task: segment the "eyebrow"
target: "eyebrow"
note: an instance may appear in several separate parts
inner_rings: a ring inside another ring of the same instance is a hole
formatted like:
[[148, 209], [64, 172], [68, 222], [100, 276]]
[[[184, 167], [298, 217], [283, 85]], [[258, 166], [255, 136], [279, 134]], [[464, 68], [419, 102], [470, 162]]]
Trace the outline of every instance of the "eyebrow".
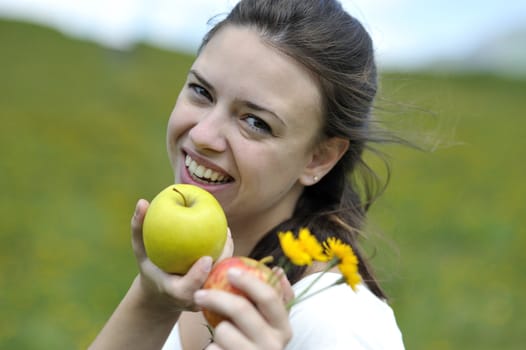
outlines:
[[209, 90], [213, 93], [215, 93], [215, 90], [209, 82], [198, 73], [194, 70], [190, 70], [189, 75], [193, 75], [205, 88]]
[[[268, 109], [250, 101], [242, 100], [241, 103], [250, 109], [260, 112], [266, 112], [272, 116], [282, 124], [286, 126], [286, 122], [274, 112]], [[215, 90], [211, 84], [203, 77], [199, 73], [192, 69], [189, 73], [189, 75], [193, 75], [199, 82], [201, 84], [213, 94], [215, 94]]]

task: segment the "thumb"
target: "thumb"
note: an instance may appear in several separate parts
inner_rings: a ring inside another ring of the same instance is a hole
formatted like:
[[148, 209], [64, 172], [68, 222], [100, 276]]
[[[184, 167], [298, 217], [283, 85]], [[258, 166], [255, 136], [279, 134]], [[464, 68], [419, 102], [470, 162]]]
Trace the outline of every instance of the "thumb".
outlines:
[[146, 257], [146, 253], [143, 241], [143, 233], [142, 231], [144, 218], [149, 205], [148, 201], [141, 199], [137, 202], [135, 212], [131, 220], [132, 246], [135, 255], [138, 261], [143, 261]]

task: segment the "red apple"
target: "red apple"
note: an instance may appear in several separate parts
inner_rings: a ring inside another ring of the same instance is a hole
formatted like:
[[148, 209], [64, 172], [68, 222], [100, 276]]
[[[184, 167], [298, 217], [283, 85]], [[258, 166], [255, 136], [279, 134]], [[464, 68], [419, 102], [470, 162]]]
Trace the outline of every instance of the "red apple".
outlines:
[[[211, 271], [203, 286], [203, 289], [216, 289], [247, 297], [243, 292], [233, 286], [229, 281], [227, 277], [227, 273], [230, 268], [236, 268], [252, 274], [261, 280], [270, 284], [281, 294], [281, 286], [275, 273], [267, 266], [265, 264], [264, 260], [260, 261], [246, 257], [236, 256], [227, 258], [217, 263]], [[225, 317], [211, 310], [203, 309], [203, 315], [212, 328], [216, 327], [220, 322], [226, 319]]]

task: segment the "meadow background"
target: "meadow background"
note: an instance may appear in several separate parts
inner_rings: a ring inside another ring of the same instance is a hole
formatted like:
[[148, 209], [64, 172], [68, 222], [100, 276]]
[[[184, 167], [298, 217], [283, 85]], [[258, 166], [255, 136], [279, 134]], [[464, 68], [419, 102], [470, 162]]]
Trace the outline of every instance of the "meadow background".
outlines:
[[[82, 349], [92, 341], [126, 291], [137, 271], [130, 244], [129, 223], [137, 198], [150, 199], [173, 180], [165, 151], [165, 125], [193, 57], [143, 46], [124, 52], [103, 48], [92, 43], [72, 40], [54, 31], [33, 25], [2, 20], [0, 24], [0, 191], [0, 349]], [[423, 152], [401, 146], [385, 146], [393, 169], [390, 187], [371, 212], [370, 229], [384, 236], [367, 242], [379, 274], [389, 295], [408, 349], [523, 349], [526, 342], [525, 263], [525, 183], [526, 79], [477, 74], [422, 72], [381, 72], [382, 95], [379, 112], [408, 137], [434, 150]]]

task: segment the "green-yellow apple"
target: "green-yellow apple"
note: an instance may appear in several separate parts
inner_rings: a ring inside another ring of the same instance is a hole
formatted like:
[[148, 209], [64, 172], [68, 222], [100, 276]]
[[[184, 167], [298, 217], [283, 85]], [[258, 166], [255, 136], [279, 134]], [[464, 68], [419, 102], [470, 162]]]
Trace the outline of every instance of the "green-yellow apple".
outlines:
[[[227, 278], [227, 273], [230, 268], [237, 268], [253, 275], [274, 287], [279, 294], [282, 295], [281, 285], [275, 272], [265, 265], [265, 259], [259, 261], [251, 258], [239, 256], [235, 256], [224, 259], [217, 263], [211, 271], [204, 284], [202, 289], [215, 289], [225, 291], [246, 297], [244, 293], [232, 285]], [[211, 310], [203, 309], [203, 314], [209, 325], [214, 328], [222, 321], [226, 319], [225, 317]]]
[[201, 256], [211, 256], [215, 261], [220, 255], [227, 239], [227, 220], [220, 204], [211, 193], [197, 186], [186, 184], [176, 184], [169, 186], [160, 192], [152, 201], [145, 216], [143, 226], [143, 238], [146, 252], [151, 261], [164, 271], [176, 274], [184, 274]]

